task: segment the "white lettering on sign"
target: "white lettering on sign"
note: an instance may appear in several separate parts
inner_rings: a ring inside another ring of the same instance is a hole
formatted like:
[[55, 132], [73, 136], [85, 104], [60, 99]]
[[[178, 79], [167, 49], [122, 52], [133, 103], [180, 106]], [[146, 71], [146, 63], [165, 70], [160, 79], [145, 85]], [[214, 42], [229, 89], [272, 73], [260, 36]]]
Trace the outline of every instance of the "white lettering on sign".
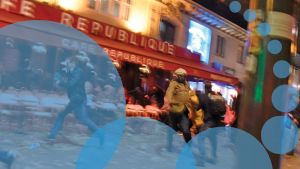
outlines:
[[67, 25], [68, 26], [73, 27], [73, 25], [74, 19], [72, 15], [64, 12], [62, 12], [61, 19], [60, 23], [63, 24]]
[[105, 27], [105, 36], [108, 38], [112, 39], [114, 37], [116, 29], [115, 31], [115, 28], [107, 25]]
[[176, 47], [174, 45], [170, 44], [168, 44], [168, 52], [167, 53], [171, 55], [174, 55], [175, 53], [174, 48]]
[[34, 3], [26, 0], [25, 0], [23, 1], [22, 1], [20, 9], [20, 14], [24, 15], [28, 17], [35, 18], [35, 9], [36, 7]]
[[145, 64], [149, 66], [159, 68], [164, 69], [164, 62], [159, 60], [154, 59], [139, 55], [132, 54], [130, 53], [117, 50], [114, 49], [104, 48], [104, 52], [108, 54], [108, 56], [112, 58], [113, 59], [126, 61], [138, 64]]
[[118, 30], [118, 34], [117, 39], [120, 41], [127, 43], [128, 41], [128, 33], [124, 30], [120, 30], [122, 29]]
[[86, 18], [79, 17], [77, 21], [77, 29], [84, 32], [88, 33], [88, 30], [89, 20], [85, 19]]
[[157, 50], [157, 44], [156, 40], [151, 38], [151, 39], [148, 40], [148, 47], [153, 50]]
[[96, 22], [92, 22], [92, 26], [91, 31], [92, 34], [98, 35], [103, 31], [103, 27], [100, 23]]
[[96, 45], [83, 42], [78, 41], [76, 40], [72, 40], [64, 38], [63, 40], [62, 38], [62, 43], [61, 41], [63, 47], [68, 49], [75, 50], [82, 50], [89, 53], [96, 55], [100, 53], [97, 53], [97, 47]]
[[13, 9], [16, 9], [16, 3], [15, 5], [16, 0], [2, 0], [1, 2], [0, 0], [1, 5], [0, 3], [0, 8], [5, 10], [9, 11]]

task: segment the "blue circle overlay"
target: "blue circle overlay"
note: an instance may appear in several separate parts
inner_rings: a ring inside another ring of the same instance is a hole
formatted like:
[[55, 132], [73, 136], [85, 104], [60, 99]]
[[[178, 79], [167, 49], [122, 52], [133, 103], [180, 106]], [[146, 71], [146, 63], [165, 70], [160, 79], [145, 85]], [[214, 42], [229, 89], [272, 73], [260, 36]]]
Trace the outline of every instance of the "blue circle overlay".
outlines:
[[[48, 21], [27, 21], [8, 25], [0, 29], [0, 105], [1, 109], [0, 138], [1, 150], [13, 150], [29, 158], [22, 158], [15, 163], [22, 164], [22, 168], [40, 168], [45, 165], [51, 168], [75, 168], [81, 150], [88, 140], [91, 149], [103, 149], [105, 153], [105, 159], [109, 159], [117, 147], [124, 128], [125, 110], [126, 104], [122, 82], [117, 70], [104, 50], [92, 39], [83, 33], [68, 26]], [[106, 139], [111, 139], [109, 145], [102, 144]], [[116, 132], [111, 135], [105, 134], [112, 130]], [[95, 138], [91, 141], [90, 137]]]
[[282, 155], [287, 153], [291, 151], [296, 147], [298, 140], [298, 128], [288, 116], [277, 116], [268, 120], [264, 125], [261, 134], [262, 141], [264, 145], [267, 149], [273, 153]]
[[241, 10], [241, 6], [240, 2], [236, 1], [232, 1], [229, 6], [231, 12], [236, 13], [240, 11]]
[[277, 61], [273, 67], [273, 72], [275, 75], [276, 76], [279, 78], [284, 78], [288, 77], [291, 71], [291, 69], [290, 65], [287, 61], [283, 60], [278, 60], [280, 61]]
[[244, 19], [249, 22], [251, 22], [255, 20], [256, 18], [256, 12], [254, 10], [248, 9], [244, 12]]
[[272, 40], [268, 42], [268, 50], [271, 54], [275, 55], [280, 53], [282, 50], [282, 45], [280, 41], [278, 40]]
[[[172, 169], [176, 168], [176, 162], [179, 155], [185, 144], [183, 138], [175, 131], [166, 125], [158, 121], [146, 118], [139, 118], [126, 118], [123, 134], [118, 129], [118, 125], [122, 125], [124, 121], [116, 122], [109, 126], [104, 127], [105, 134], [104, 135], [105, 140], [103, 148], [93, 148], [93, 140], [97, 140], [97, 135], [91, 138], [82, 149], [78, 162], [77, 169], [85, 169], [120, 168], [127, 169], [138, 168], [149, 169], [147, 168], [164, 169]], [[169, 145], [167, 139], [169, 135], [173, 137], [172, 145]], [[115, 149], [115, 152], [111, 151]], [[111, 154], [115, 154], [112, 157]]]
[[280, 85], [273, 91], [272, 96], [272, 103], [275, 108], [279, 111], [285, 113], [285, 112], [289, 112], [293, 110], [297, 107], [299, 98], [299, 93], [297, 89], [292, 86], [288, 85]]
[[259, 24], [257, 29], [259, 33], [261, 36], [265, 36], [269, 35], [269, 34], [271, 30], [270, 24], [268, 23], [261, 23]]
[[185, 146], [180, 155], [178, 159], [176, 169], [194, 169], [198, 168], [215, 169], [224, 168], [225, 165], [227, 169], [228, 168], [245, 169], [262, 168], [267, 169], [272, 169], [271, 161], [268, 154], [260, 142], [251, 135], [241, 130], [236, 128], [226, 127], [219, 127], [215, 128], [211, 128], [205, 131], [200, 133], [196, 136]]

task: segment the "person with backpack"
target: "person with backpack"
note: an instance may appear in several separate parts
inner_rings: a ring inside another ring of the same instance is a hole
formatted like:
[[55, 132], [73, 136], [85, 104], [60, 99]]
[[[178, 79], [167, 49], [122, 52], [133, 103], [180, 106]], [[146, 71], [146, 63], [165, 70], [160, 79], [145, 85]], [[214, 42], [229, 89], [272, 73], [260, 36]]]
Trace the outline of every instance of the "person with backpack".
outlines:
[[[224, 116], [226, 112], [226, 103], [224, 98], [219, 94], [214, 93], [212, 90], [212, 85], [210, 81], [206, 81], [204, 82], [205, 86], [205, 92], [203, 93], [198, 92], [197, 95], [199, 99], [199, 105], [198, 110], [203, 110], [204, 114], [204, 124], [197, 127], [197, 133], [204, 132], [209, 129], [212, 128], [217, 127], [224, 126], [224, 123], [222, 121]], [[206, 161], [214, 164], [216, 163], [217, 155], [217, 133], [211, 133], [209, 132], [207, 136], [206, 136], [209, 140], [211, 148], [210, 147], [212, 158], [207, 160], [205, 148], [205, 144], [204, 143], [200, 143], [200, 158], [197, 158], [197, 162], [199, 166], [204, 166]]]

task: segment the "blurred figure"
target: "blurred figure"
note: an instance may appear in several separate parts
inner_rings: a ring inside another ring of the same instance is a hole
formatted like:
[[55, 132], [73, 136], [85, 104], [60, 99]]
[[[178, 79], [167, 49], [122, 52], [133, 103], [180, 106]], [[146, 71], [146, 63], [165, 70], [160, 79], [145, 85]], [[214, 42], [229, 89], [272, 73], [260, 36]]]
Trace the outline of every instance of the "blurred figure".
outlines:
[[85, 89], [85, 83], [86, 81], [84, 71], [84, 67], [88, 60], [86, 53], [80, 52], [71, 58], [70, 62], [68, 66], [68, 71], [65, 80], [57, 82], [67, 90], [67, 94], [69, 99], [69, 102], [65, 109], [61, 112], [58, 115], [48, 137], [50, 140], [54, 141], [56, 138], [63, 125], [65, 117], [70, 113], [73, 112], [78, 120], [83, 124], [87, 126], [90, 131], [94, 133], [98, 128], [96, 124], [88, 117], [86, 107], [87, 109], [87, 97]]
[[10, 169], [15, 159], [15, 157], [16, 155], [12, 153], [5, 151], [0, 150], [0, 161], [6, 164], [8, 169]]
[[[185, 69], [179, 68], [174, 73], [175, 77], [170, 83], [165, 95], [164, 104], [164, 105], [161, 110], [168, 112], [169, 114], [169, 125], [176, 131], [181, 131], [183, 134], [185, 141], [188, 142], [191, 140], [190, 124], [188, 116], [189, 112], [192, 111], [192, 105], [190, 101], [189, 93], [191, 89], [190, 88], [186, 79], [187, 73]], [[168, 134], [168, 150], [171, 151], [172, 144], [173, 140], [173, 135], [170, 131]]]
[[150, 95], [150, 89], [148, 83], [148, 79], [146, 75], [142, 75], [144, 76], [141, 76], [140, 81], [140, 86], [135, 88], [134, 93], [135, 98], [139, 101], [142, 106], [145, 107], [145, 106], [150, 104], [150, 98], [149, 93]]
[[[202, 109], [204, 112], [204, 124], [200, 126], [198, 126], [197, 131], [197, 133], [203, 132], [210, 128], [218, 127], [220, 126], [224, 126], [224, 123], [222, 122], [224, 114], [226, 113], [226, 104], [224, 99], [223, 101], [220, 95], [221, 94], [215, 94], [212, 90], [212, 86], [211, 82], [207, 81], [205, 81], [205, 93], [197, 93], [199, 100], [200, 104], [198, 109]], [[197, 158], [198, 165], [199, 165], [203, 166], [205, 162], [209, 162], [213, 164], [217, 163], [216, 162], [217, 156], [217, 135], [208, 133], [208, 135], [206, 136], [209, 140], [210, 144], [211, 156], [213, 156], [209, 159], [206, 155], [207, 155], [205, 145], [205, 143], [200, 143], [200, 158]], [[220, 98], [220, 101], [219, 99], [215, 98]]]

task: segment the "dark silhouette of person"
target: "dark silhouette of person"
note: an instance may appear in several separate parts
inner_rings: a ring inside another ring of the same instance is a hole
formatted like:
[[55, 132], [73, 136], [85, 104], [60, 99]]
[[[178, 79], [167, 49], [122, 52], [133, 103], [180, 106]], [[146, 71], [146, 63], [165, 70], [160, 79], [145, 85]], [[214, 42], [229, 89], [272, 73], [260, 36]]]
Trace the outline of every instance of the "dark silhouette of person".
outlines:
[[86, 60], [87, 55], [83, 52], [80, 52], [74, 56], [72, 56], [70, 62], [68, 71], [66, 75], [66, 79], [58, 83], [67, 90], [67, 94], [69, 99], [69, 103], [68, 104], [63, 111], [59, 113], [50, 132], [49, 139], [55, 140], [59, 132], [62, 128], [65, 117], [70, 113], [73, 112], [75, 116], [79, 122], [87, 126], [89, 130], [93, 133], [98, 129], [97, 125], [90, 119], [87, 113], [87, 96], [85, 90], [85, 84], [86, 80], [84, 72], [84, 67], [87, 61]]

